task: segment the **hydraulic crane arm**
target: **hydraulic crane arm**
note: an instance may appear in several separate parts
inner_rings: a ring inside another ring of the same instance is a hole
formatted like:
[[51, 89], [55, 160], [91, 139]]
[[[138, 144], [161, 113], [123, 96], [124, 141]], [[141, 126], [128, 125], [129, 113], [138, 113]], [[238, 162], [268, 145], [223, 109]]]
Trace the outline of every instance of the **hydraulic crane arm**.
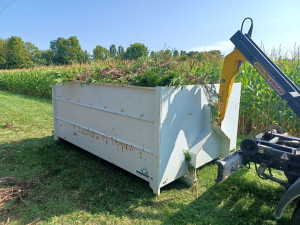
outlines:
[[[218, 169], [218, 176], [215, 182], [222, 182], [238, 170], [250, 163], [254, 163], [257, 175], [261, 178], [271, 180], [285, 186], [288, 190], [282, 197], [277, 207], [275, 214], [276, 219], [280, 218], [287, 205], [292, 201], [300, 197], [300, 138], [288, 135], [287, 133], [283, 133], [282, 129], [277, 125], [272, 125], [267, 132], [256, 135], [254, 140], [250, 139], [246, 139], [241, 142], [240, 149], [236, 151], [224, 158], [217, 161]], [[234, 51], [225, 57], [219, 92], [220, 97], [218, 103], [219, 116], [217, 120], [219, 127], [224, 117], [233, 83], [241, 63], [248, 60], [259, 72], [270, 85], [295, 113], [300, 118], [300, 90], [262, 51], [251, 39], [253, 24], [251, 18], [246, 18], [243, 22], [247, 19], [251, 19], [251, 25], [248, 34], [243, 35], [242, 30], [235, 33], [230, 39], [235, 46]], [[298, 205], [294, 212], [292, 220], [292, 224], [300, 224], [300, 201], [298, 201]], [[274, 177], [270, 169], [282, 170], [285, 174], [287, 181]]]
[[218, 124], [220, 125], [225, 115], [226, 110], [232, 86], [240, 65], [244, 61], [249, 61], [259, 72], [270, 85], [295, 113], [300, 118], [300, 89], [273, 63], [253, 41], [251, 38], [251, 36], [253, 25], [251, 18], [246, 18], [242, 23], [242, 27], [245, 20], [250, 19], [251, 21], [251, 26], [248, 34], [242, 34], [242, 28], [233, 35], [230, 40], [232, 41], [235, 46], [234, 51], [225, 57], [219, 92], [220, 97], [218, 104], [219, 116], [217, 120]]
[[243, 61], [247, 61], [247, 60], [244, 56], [239, 50], [235, 48], [231, 53], [226, 56], [224, 60], [224, 64], [221, 79], [221, 84], [219, 89], [219, 93], [220, 99], [219, 97], [218, 103], [219, 115], [218, 122], [222, 122], [224, 118], [231, 91], [237, 72], [238, 73], [240, 66]]

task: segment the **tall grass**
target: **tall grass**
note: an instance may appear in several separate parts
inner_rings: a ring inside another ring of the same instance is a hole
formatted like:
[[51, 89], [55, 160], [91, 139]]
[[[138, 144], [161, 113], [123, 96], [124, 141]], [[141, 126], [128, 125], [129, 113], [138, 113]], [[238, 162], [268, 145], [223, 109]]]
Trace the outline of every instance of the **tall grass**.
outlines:
[[[0, 89], [32, 95], [51, 98], [51, 85], [65, 82], [69, 80], [78, 80], [88, 83], [96, 81], [146, 86], [167, 85], [177, 85], [218, 83], [223, 66], [223, 61], [201, 61], [189, 60], [185, 61], [175, 60], [168, 58], [143, 58], [135, 61], [113, 60], [102, 61], [89, 64], [78, 64], [70, 66], [45, 67], [23, 70], [4, 70], [0, 71]], [[299, 135], [299, 119], [269, 85], [250, 63], [243, 63], [235, 81], [242, 83], [241, 104], [240, 106], [239, 133], [243, 135], [247, 135], [265, 131], [271, 124], [279, 124], [287, 132], [294, 135]], [[300, 65], [299, 54], [298, 54], [291, 60], [279, 58], [274, 61], [288, 77], [299, 87], [300, 85]]]

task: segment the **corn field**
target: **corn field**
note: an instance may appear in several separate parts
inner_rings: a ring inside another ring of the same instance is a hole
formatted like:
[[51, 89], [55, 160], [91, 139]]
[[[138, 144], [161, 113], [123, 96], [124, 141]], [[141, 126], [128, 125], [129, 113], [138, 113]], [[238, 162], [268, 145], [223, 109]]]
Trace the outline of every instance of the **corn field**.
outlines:
[[[0, 71], [0, 89], [42, 97], [51, 98], [51, 85], [58, 83], [62, 83], [72, 80], [80, 80], [86, 84], [97, 81], [102, 82], [116, 83], [145, 86], [155, 86], [172, 85], [177, 86], [191, 84], [203, 84], [218, 83], [221, 76], [223, 66], [223, 62], [219, 60], [201, 60], [203, 61], [191, 60], [184, 61], [169, 59], [158, 59], [146, 57], [135, 61], [115, 60], [110, 60], [95, 62], [88, 64], [78, 64], [70, 66], [42, 67], [20, 70], [4, 70]], [[282, 127], [284, 131], [296, 136], [300, 134], [299, 123], [299, 119], [269, 85], [250, 63], [246, 62], [241, 67], [235, 82], [242, 82], [242, 87], [239, 125], [239, 134], [244, 135], [252, 135], [257, 133], [266, 131], [269, 126], [273, 124], [277, 124]], [[300, 85], [300, 64], [299, 55], [292, 60], [286, 59], [280, 59], [274, 61], [288, 77], [299, 87]]]
[[[253, 131], [263, 131], [273, 124], [277, 124], [281, 126], [283, 130], [292, 134], [299, 136], [299, 119], [296, 115], [285, 103], [257, 71], [249, 63], [245, 63], [242, 67], [237, 77], [237, 81], [241, 82], [242, 86], [240, 114], [240, 134], [247, 134]], [[300, 62], [298, 58], [297, 60], [282, 60], [275, 62], [287, 76], [299, 87], [300, 85]]]

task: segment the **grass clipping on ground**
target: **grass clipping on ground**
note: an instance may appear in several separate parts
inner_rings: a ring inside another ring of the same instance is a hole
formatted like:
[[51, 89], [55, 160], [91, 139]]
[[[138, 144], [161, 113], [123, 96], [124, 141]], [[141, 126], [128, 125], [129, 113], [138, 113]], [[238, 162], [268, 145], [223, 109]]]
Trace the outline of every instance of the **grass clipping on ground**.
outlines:
[[23, 200], [23, 197], [28, 196], [35, 185], [40, 184], [38, 179], [34, 179], [26, 182], [21, 181], [13, 177], [1, 177], [0, 180], [0, 216], [6, 213], [6, 203], [7, 203], [13, 200], [19, 200], [17, 201], [16, 201], [13, 208], [18, 206], [20, 202], [26, 205], [29, 206], [29, 204]]

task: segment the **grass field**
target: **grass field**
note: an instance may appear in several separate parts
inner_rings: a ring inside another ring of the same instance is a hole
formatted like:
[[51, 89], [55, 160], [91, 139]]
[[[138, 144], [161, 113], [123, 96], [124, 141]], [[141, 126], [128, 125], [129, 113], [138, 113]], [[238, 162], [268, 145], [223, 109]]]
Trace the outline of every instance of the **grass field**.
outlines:
[[[20, 180], [16, 183], [23, 187], [22, 192], [22, 198], [17, 198], [0, 205], [0, 224], [25, 224], [29, 223], [40, 224], [218, 224], [287, 224], [292, 214], [294, 204], [288, 207], [282, 219], [277, 222], [273, 217], [273, 213], [280, 198], [284, 192], [284, 188], [273, 182], [259, 179], [253, 169], [249, 170], [245, 169], [240, 171], [221, 184], [216, 184], [214, 180], [217, 173], [217, 165], [211, 163], [197, 170], [197, 183], [190, 187], [178, 181], [172, 183], [163, 188], [160, 196], [155, 196], [146, 182], [113, 165], [66, 142], [57, 142], [53, 140], [52, 131], [52, 106], [50, 100], [42, 98], [10, 93], [5, 91], [0, 91], [0, 181], [5, 177], [13, 177]], [[8, 187], [0, 183], [0, 191]]]

